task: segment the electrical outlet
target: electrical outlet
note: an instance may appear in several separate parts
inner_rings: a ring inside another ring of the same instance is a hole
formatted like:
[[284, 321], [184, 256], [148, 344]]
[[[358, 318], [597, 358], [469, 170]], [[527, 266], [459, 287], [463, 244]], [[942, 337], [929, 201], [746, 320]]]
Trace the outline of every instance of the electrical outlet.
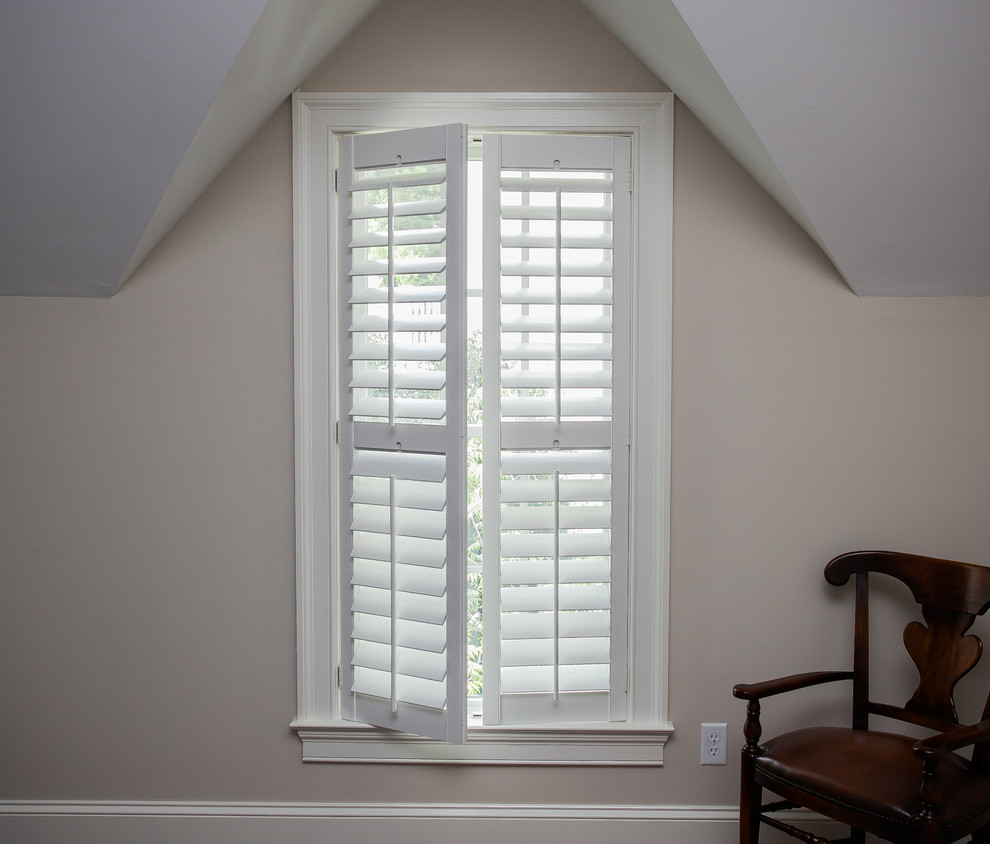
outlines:
[[700, 759], [701, 765], [727, 765], [726, 747], [727, 735], [727, 723], [702, 723], [701, 728]]

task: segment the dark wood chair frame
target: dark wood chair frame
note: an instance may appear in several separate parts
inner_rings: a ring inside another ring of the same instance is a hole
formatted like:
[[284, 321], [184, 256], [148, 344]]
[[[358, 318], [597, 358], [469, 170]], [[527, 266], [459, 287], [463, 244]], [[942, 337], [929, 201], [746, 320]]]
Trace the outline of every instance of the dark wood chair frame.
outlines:
[[[828, 844], [824, 840], [770, 814], [800, 806], [851, 827], [851, 835], [842, 841], [863, 842], [867, 832], [892, 841], [908, 844], [946, 844], [968, 835], [981, 844], [990, 844], [990, 697], [978, 724], [960, 727], [953, 699], [955, 684], [977, 664], [983, 648], [979, 637], [965, 634], [976, 618], [990, 608], [990, 568], [946, 560], [891, 552], [863, 551], [840, 555], [827, 564], [824, 575], [828, 583], [840, 587], [855, 575], [855, 612], [853, 670], [804, 673], [755, 684], [738, 684], [732, 694], [748, 702], [741, 759], [740, 844], [757, 844], [761, 822], [811, 844]], [[761, 743], [761, 699], [801, 689], [845, 680], [852, 680], [852, 730], [869, 731], [869, 716], [882, 716], [936, 731], [934, 736], [914, 742], [912, 765], [917, 765], [917, 795], [904, 810], [910, 819], [897, 824], [871, 814], [865, 805], [836, 800], [828, 794], [828, 777], [842, 778], [848, 786], [870, 790], [871, 782], [855, 783], [856, 765], [852, 758], [847, 770], [825, 771], [825, 787], [814, 789], [769, 776], [767, 751]], [[904, 707], [870, 701], [869, 672], [869, 574], [886, 574], [905, 583], [922, 609], [926, 625], [912, 620], [904, 630], [904, 642], [921, 675], [918, 688]], [[955, 772], [961, 767], [953, 751], [972, 746], [972, 758], [959, 776], [977, 778], [982, 802], [946, 822], [946, 805], [954, 797], [944, 789], [939, 770], [951, 761]], [[784, 799], [763, 805], [764, 787]]]

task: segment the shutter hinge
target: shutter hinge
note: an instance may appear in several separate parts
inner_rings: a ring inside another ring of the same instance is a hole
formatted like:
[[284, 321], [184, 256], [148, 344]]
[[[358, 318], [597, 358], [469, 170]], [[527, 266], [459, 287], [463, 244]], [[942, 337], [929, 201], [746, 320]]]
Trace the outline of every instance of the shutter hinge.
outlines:
[[629, 692], [629, 669], [627, 666], [625, 673], [625, 685], [624, 692], [627, 693]]
[[334, 440], [337, 445], [341, 444], [340, 443], [340, 424], [339, 420], [334, 423]]
[[342, 666], [338, 665], [336, 671], [336, 676], [337, 688], [340, 689], [342, 688], [342, 674], [341, 667]]
[[634, 185], [634, 179], [633, 168], [629, 168], [628, 173], [628, 191], [632, 192]]
[[338, 184], [339, 177], [339, 173], [338, 169], [334, 169], [334, 193], [337, 193], [339, 189]]

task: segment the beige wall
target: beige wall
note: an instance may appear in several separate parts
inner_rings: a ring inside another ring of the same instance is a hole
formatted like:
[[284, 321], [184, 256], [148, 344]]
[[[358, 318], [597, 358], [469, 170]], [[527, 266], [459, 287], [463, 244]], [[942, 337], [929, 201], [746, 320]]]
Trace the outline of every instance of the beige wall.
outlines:
[[[724, 720], [738, 737], [743, 707], [730, 696], [732, 683], [795, 670], [847, 665], [849, 594], [829, 594], [819, 574], [826, 560], [840, 551], [879, 546], [979, 561], [990, 561], [990, 447], [986, 438], [990, 411], [990, 299], [857, 299], [816, 247], [727, 155], [683, 106], [675, 114], [674, 320], [670, 714], [677, 728], [662, 770], [453, 769], [304, 765], [288, 723], [295, 714], [291, 166], [290, 113], [285, 105], [230, 165], [117, 295], [110, 301], [3, 299], [0, 310], [0, 799], [355, 801], [374, 784], [378, 800], [725, 805], [735, 802], [737, 769], [698, 766], [698, 723]], [[306, 83], [308, 90], [663, 90], [663, 86], [574, 2], [443, 3], [390, 0]], [[452, 58], [402, 53], [398, 45], [424, 25], [411, 9], [449, 8], [457, 13], [443, 27]], [[488, 45], [516, 11], [527, 11], [537, 34], [533, 48], [498, 56]], [[813, 697], [804, 699], [826, 718], [835, 714]], [[366, 72], [368, 54], [379, 58], [377, 72]], [[911, 682], [899, 668], [894, 686]]]
[[576, 0], [419, 0], [386, 0], [300, 88], [309, 91], [462, 91], [477, 92], [500, 91], [667, 91], [666, 87]]

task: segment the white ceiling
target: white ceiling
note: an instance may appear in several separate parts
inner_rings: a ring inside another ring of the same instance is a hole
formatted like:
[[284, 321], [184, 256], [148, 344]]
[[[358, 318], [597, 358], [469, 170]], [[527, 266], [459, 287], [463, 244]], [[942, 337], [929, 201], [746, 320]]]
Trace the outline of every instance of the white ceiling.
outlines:
[[[863, 295], [990, 295], [990, 49], [990, 3], [918, 0], [749, 0], [582, 0], [679, 97], [823, 248], [854, 291]], [[0, 295], [110, 296], [166, 232], [296, 86], [370, 13], [380, 0], [263, 0], [36, 0], [0, 5]]]
[[112, 295], [229, 161], [305, 77], [378, 5], [379, 0], [22, 0], [2, 0], [0, 10], [0, 295], [107, 297]]
[[[712, 107], [713, 132], [746, 164], [752, 140], [763, 146], [765, 167], [752, 172], [820, 243], [853, 290], [862, 295], [990, 295], [990, 43], [990, 3], [959, 0], [803, 0], [673, 0], [674, 6], [749, 129], [731, 120], [732, 107], [708, 91], [678, 87], [663, 30], [663, 4], [633, 0], [589, 0], [587, 5], [699, 114]], [[770, 161], [788, 189], [782, 193], [768, 172]]]
[[6, 294], [109, 296], [116, 289], [122, 272], [222, 82], [265, 6], [266, 0], [241, 0], [233, 10], [227, 0], [92, 0], [83, 4], [65, 0], [0, 3], [0, 270], [0, 286]]

